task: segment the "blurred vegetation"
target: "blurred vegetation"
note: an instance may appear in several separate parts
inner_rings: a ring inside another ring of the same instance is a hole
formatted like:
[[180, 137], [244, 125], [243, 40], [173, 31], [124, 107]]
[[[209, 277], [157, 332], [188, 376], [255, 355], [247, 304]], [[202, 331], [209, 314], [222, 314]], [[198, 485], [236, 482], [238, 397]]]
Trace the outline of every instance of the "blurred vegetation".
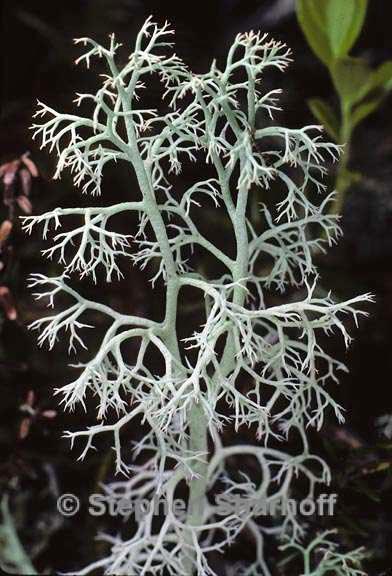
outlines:
[[325, 128], [330, 137], [336, 142], [344, 146], [336, 179], [336, 198], [332, 208], [332, 213], [341, 214], [346, 192], [351, 184], [361, 178], [360, 174], [349, 169], [351, 143], [354, 129], [368, 116], [376, 111], [392, 87], [392, 60], [387, 60], [372, 70], [365, 58], [349, 56], [350, 52], [362, 31], [365, 22], [368, 0], [322, 0], [298, 0], [296, 5], [298, 21], [310, 46], [318, 58], [328, 69], [332, 83], [339, 100], [339, 111], [335, 110], [327, 100], [316, 98], [309, 99], [308, 104], [314, 116]]

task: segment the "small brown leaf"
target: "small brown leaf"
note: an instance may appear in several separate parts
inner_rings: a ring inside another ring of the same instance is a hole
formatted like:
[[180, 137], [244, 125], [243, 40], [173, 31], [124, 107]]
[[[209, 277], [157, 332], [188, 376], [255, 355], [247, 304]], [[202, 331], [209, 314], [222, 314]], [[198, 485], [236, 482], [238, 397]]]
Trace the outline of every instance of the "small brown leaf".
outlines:
[[0, 226], [0, 248], [7, 240], [12, 230], [13, 226], [12, 222], [9, 220], [4, 220]]
[[13, 297], [8, 287], [4, 286], [0, 286], [0, 304], [3, 308], [7, 318], [12, 321], [17, 320], [17, 311], [14, 302]]
[[7, 171], [10, 163], [8, 162], [1, 165], [0, 166], [0, 178], [2, 178]]
[[31, 214], [32, 212], [32, 205], [30, 201], [27, 197], [23, 195], [19, 195], [16, 199], [16, 201], [22, 211], [26, 214]]
[[39, 172], [37, 167], [35, 163], [29, 158], [29, 154], [28, 152], [24, 154], [23, 154], [21, 158], [22, 161], [25, 165], [29, 171], [29, 172], [33, 177], [37, 177], [39, 176]]
[[28, 436], [30, 429], [31, 423], [31, 419], [27, 417], [22, 420], [22, 421], [19, 428], [19, 437], [22, 441], [24, 439]]
[[22, 168], [19, 172], [19, 177], [20, 179], [23, 192], [26, 196], [30, 196], [32, 178], [31, 174], [26, 168]]
[[29, 405], [28, 406], [32, 407], [34, 406], [35, 398], [35, 394], [33, 390], [29, 390], [27, 396], [25, 404]]
[[4, 164], [0, 167], [0, 176], [2, 176], [4, 185], [6, 188], [12, 185], [14, 181], [20, 164], [20, 160], [15, 160], [8, 163]]

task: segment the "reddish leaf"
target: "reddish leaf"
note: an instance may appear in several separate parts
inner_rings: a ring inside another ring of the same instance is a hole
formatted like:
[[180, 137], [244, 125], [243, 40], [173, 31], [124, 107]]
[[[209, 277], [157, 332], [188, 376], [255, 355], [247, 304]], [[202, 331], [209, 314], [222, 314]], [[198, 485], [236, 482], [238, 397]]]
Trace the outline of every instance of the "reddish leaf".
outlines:
[[30, 172], [26, 168], [22, 168], [19, 172], [19, 175], [22, 187], [23, 193], [27, 196], [31, 195], [30, 194], [32, 177]]
[[36, 165], [35, 164], [29, 157], [29, 153], [28, 152], [21, 156], [22, 163], [23, 162], [24, 163], [32, 177], [37, 177], [39, 176], [39, 172]]
[[7, 171], [10, 164], [9, 162], [8, 162], [1, 165], [0, 166], [0, 178], [4, 177], [3, 176], [6, 172]]
[[13, 299], [12, 295], [8, 287], [4, 286], [0, 286], [0, 304], [3, 308], [7, 318], [10, 320], [16, 320], [17, 316], [17, 311]]
[[11, 186], [15, 179], [16, 174], [18, 170], [20, 164], [20, 160], [15, 160], [8, 163], [4, 164], [0, 167], [0, 175], [3, 179], [4, 186], [7, 187]]
[[4, 220], [0, 226], [0, 248], [7, 240], [12, 230], [13, 226], [12, 222], [9, 220]]
[[29, 418], [24, 418], [21, 423], [19, 429], [19, 437], [22, 441], [24, 439], [28, 436], [30, 429], [31, 423], [31, 419]]
[[35, 406], [34, 405], [35, 398], [35, 394], [33, 390], [29, 390], [25, 403], [26, 404], [31, 407]]
[[16, 201], [22, 211], [26, 214], [31, 214], [32, 212], [32, 205], [30, 201], [27, 197], [23, 195], [19, 195], [16, 199]]

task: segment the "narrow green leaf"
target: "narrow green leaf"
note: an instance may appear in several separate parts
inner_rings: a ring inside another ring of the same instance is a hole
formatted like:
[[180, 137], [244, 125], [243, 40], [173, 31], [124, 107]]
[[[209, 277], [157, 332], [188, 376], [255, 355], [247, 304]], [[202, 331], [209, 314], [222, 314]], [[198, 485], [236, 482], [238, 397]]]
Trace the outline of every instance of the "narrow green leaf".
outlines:
[[351, 125], [353, 129], [368, 116], [374, 112], [378, 107], [382, 101], [382, 97], [378, 97], [373, 99], [357, 105], [352, 113], [351, 118]]
[[392, 89], [392, 61], [387, 61], [378, 67], [377, 69], [370, 72], [367, 82], [364, 83], [359, 90], [356, 102], [358, 102], [370, 96], [372, 100], [380, 101], [387, 91]]
[[385, 62], [378, 67], [373, 74], [372, 83], [373, 88], [383, 87], [387, 91], [392, 89], [392, 61], [390, 60]]
[[321, 13], [317, 4], [314, 0], [297, 0], [296, 6], [297, 18], [308, 43], [318, 58], [328, 67], [332, 61], [332, 55], [328, 38], [325, 28], [325, 23], [323, 18], [321, 18]]
[[353, 129], [355, 127], [378, 108], [387, 92], [392, 89], [392, 61], [386, 61], [375, 70], [370, 72], [367, 82], [363, 83], [358, 92], [351, 115], [351, 123]]
[[317, 2], [319, 8], [323, 9], [327, 32], [330, 44], [331, 52], [335, 58], [346, 56], [349, 52], [357, 39], [363, 27], [367, 9], [367, 0], [321, 0]]
[[347, 56], [362, 30], [367, 10], [367, 0], [297, 0], [296, 4], [298, 21], [310, 46], [321, 61], [329, 67], [338, 58]]
[[317, 119], [324, 127], [327, 133], [337, 142], [339, 141], [339, 121], [337, 116], [331, 106], [326, 101], [319, 99], [311, 99], [307, 102], [309, 107], [313, 114]]

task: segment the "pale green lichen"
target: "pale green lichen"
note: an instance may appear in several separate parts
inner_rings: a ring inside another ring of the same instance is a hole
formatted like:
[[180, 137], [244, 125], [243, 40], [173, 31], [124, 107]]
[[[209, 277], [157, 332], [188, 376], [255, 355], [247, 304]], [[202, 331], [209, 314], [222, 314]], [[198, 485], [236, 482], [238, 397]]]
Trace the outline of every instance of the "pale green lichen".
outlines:
[[299, 543], [293, 542], [281, 547], [283, 551], [289, 549], [299, 553], [302, 558], [304, 571], [299, 576], [326, 576], [330, 575], [341, 576], [366, 576], [366, 574], [361, 568], [363, 561], [366, 557], [365, 551], [362, 547], [346, 553], [342, 553], [333, 538], [336, 534], [336, 530], [331, 530], [322, 533], [314, 538], [307, 547]]
[[[84, 345], [82, 335], [87, 311], [101, 312], [111, 323], [97, 351], [81, 369], [77, 379], [57, 391], [67, 409], [86, 404], [89, 392], [96, 402], [99, 422], [87, 430], [66, 433], [72, 442], [85, 440], [84, 459], [97, 435], [112, 434], [117, 470], [131, 477], [106, 488], [113, 498], [163, 497], [172, 503], [176, 488], [185, 481], [189, 487], [188, 511], [184, 517], [170, 511], [159, 526], [152, 522], [153, 510], [146, 512], [132, 538], [106, 536], [112, 552], [80, 572], [85, 575], [96, 567], [107, 574], [215, 574], [208, 561], [209, 553], [231, 544], [245, 526], [254, 537], [258, 556], [252, 569], [266, 576], [271, 575], [263, 550], [263, 534], [289, 535], [295, 543], [304, 530], [293, 514], [266, 529], [254, 521], [251, 506], [244, 514], [235, 509], [223, 519], [206, 495], [219, 478], [226, 477], [228, 499], [232, 490], [229, 457], [254, 456], [261, 470], [259, 486], [246, 479], [235, 487], [247, 500], [272, 502], [289, 497], [291, 482], [299, 473], [307, 477], [310, 497], [319, 483], [330, 481], [328, 465], [310, 452], [305, 431], [308, 425], [320, 428], [329, 406], [342, 421], [342, 410], [328, 392], [327, 385], [344, 366], [328, 355], [317, 342], [317, 334], [340, 331], [347, 345], [350, 339], [341, 318], [363, 314], [354, 306], [372, 298], [367, 294], [342, 303], [316, 296], [316, 272], [311, 252], [333, 242], [339, 230], [335, 217], [326, 211], [331, 195], [314, 205], [307, 195], [311, 186], [324, 195], [325, 158], [337, 159], [340, 148], [321, 139], [319, 125], [290, 130], [272, 123], [279, 90], [262, 93], [260, 79], [270, 67], [283, 71], [290, 60], [286, 46], [253, 32], [236, 36], [222, 70], [214, 62], [207, 74], [193, 74], [171, 50], [169, 25], [159, 26], [148, 19], [137, 36], [134, 50], [124, 67], [117, 64], [119, 46], [112, 35], [108, 49], [87, 38], [76, 41], [87, 48], [78, 61], [89, 65], [91, 59], [100, 58], [108, 68], [97, 93], [78, 95], [77, 102], [92, 102], [91, 117], [58, 113], [41, 103], [37, 114], [44, 122], [34, 126], [34, 135], [58, 155], [56, 178], [67, 168], [84, 193], [100, 194], [103, 169], [108, 162], [126, 162], [135, 173], [141, 194], [130, 191], [130, 201], [103, 208], [59, 208], [46, 214], [24, 218], [24, 229], [30, 232], [35, 225], [44, 225], [44, 235], [56, 231], [46, 255], [64, 264], [64, 274], [53, 279], [37, 273], [30, 278], [38, 299], [48, 297], [50, 306], [58, 293], [66, 293], [74, 303], [62, 312], [33, 322], [32, 327], [40, 331], [39, 342], [52, 348], [58, 338], [68, 336], [70, 351]], [[121, 275], [118, 257], [129, 257], [134, 264], [154, 270], [153, 282], [164, 282], [167, 300], [160, 321], [120, 313], [103, 304], [87, 300], [70, 286], [73, 273], [94, 278], [101, 270], [108, 281]], [[231, 226], [236, 255], [229, 255], [201, 233], [196, 216], [206, 202], [215, 207], [220, 218], [225, 213]], [[179, 340], [176, 327], [183, 290], [191, 286], [205, 304], [205, 316], [198, 330], [184, 341]], [[258, 230], [249, 218], [249, 196], [256, 185], [267, 191], [278, 181], [285, 193], [275, 215], [265, 206], [260, 207], [264, 227]], [[131, 464], [120, 442], [121, 427], [140, 417], [151, 430], [134, 449], [135, 459], [142, 451], [151, 456], [141, 465]], [[179, 197], [171, 189], [184, 161], [196, 161], [212, 165], [216, 176], [194, 184]], [[255, 445], [223, 446], [219, 433], [230, 421], [236, 429], [254, 424], [258, 439]], [[192, 270], [189, 258], [196, 246], [209, 253], [226, 272], [214, 280]], [[168, 112], [143, 108], [142, 94], [151, 74], [157, 75], [163, 85]], [[293, 284], [304, 288], [304, 298], [266, 308], [263, 289], [280, 290]], [[139, 215], [138, 230], [123, 235], [111, 229], [111, 217], [129, 211]], [[272, 439], [283, 441], [291, 431], [297, 432], [302, 444], [296, 456], [269, 446]], [[70, 232], [57, 233], [67, 215], [80, 216], [81, 225]], [[121, 345], [132, 340], [138, 347], [137, 359], [131, 366]], [[320, 238], [308, 236], [309, 225], [319, 226]], [[118, 416], [116, 423], [105, 423], [105, 418], [114, 411]], [[267, 272], [259, 266], [261, 259], [271, 264]], [[240, 378], [248, 382], [248, 390], [238, 386]], [[225, 401], [225, 414], [218, 408]], [[155, 365], [148, 364], [153, 352]], [[156, 359], [162, 364], [157, 374]], [[209, 454], [207, 437], [213, 449]]]

